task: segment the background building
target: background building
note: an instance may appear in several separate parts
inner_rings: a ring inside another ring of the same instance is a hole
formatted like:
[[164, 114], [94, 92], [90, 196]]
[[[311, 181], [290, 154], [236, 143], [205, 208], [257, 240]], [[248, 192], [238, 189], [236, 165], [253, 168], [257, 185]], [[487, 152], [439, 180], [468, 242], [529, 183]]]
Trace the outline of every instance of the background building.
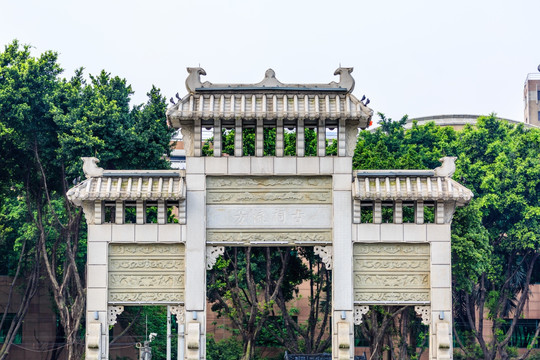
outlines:
[[526, 78], [524, 86], [524, 122], [531, 125], [540, 126], [540, 116], [539, 118], [540, 110], [539, 102], [540, 96], [540, 73], [529, 73]]

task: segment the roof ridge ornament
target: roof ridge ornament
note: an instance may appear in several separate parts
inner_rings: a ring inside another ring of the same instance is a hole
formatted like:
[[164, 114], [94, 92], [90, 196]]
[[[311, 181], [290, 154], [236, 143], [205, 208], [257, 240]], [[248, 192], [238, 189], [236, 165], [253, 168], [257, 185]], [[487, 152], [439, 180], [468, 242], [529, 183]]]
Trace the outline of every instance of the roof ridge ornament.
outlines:
[[452, 177], [456, 169], [455, 161], [458, 157], [451, 157], [447, 156], [440, 159], [439, 160], [442, 164], [442, 165], [434, 169], [435, 173], [436, 176], [445, 177]]
[[97, 166], [97, 164], [101, 161], [95, 157], [80, 157], [83, 161], [83, 171], [87, 179], [94, 177], [100, 177], [103, 175], [104, 169]]
[[225, 90], [290, 90], [302, 90], [339, 91], [344, 91], [348, 93], [353, 92], [355, 81], [351, 74], [354, 67], [340, 67], [333, 73], [340, 76], [339, 82], [332, 81], [326, 84], [322, 83], [310, 84], [286, 84], [281, 82], [276, 78], [274, 70], [270, 68], [266, 70], [264, 79], [258, 83], [250, 84], [214, 84], [207, 81], [203, 83], [201, 80], [201, 75], [206, 76], [205, 70], [200, 67], [188, 67], [187, 71], [189, 74], [185, 82], [188, 93], [194, 93], [198, 91]]

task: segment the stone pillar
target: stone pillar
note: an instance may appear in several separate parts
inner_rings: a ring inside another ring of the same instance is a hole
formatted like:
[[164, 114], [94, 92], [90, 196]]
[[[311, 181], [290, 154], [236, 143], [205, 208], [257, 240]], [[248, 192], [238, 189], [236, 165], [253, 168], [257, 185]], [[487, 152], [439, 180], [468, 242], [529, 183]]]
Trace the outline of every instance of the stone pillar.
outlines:
[[352, 359], [354, 355], [353, 294], [353, 259], [352, 226], [352, 194], [350, 169], [352, 168], [352, 157], [347, 157], [337, 159], [334, 166], [333, 185], [333, 258], [332, 293], [332, 356], [333, 360]]
[[194, 121], [193, 134], [193, 152], [194, 156], [199, 157], [200, 157], [202, 153], [201, 150], [201, 120], [199, 119], [195, 119]]
[[112, 234], [112, 224], [106, 224], [98, 225], [92, 224], [88, 224], [87, 265], [87, 300], [86, 323], [94, 325], [86, 327], [86, 350], [89, 355], [95, 354], [99, 351], [102, 360], [109, 360], [108, 346], [109, 348], [109, 336], [107, 316], [108, 296], [107, 282], [108, 274], [108, 245], [111, 240]]
[[326, 156], [326, 130], [325, 123], [324, 119], [319, 119], [319, 121], [317, 131], [317, 156], [323, 157]]
[[234, 150], [235, 148], [234, 156], [239, 157], [243, 156], [243, 134], [242, 119], [236, 119], [235, 122], [235, 129]]
[[304, 120], [302, 119], [298, 119], [297, 121], [296, 138], [296, 156], [301, 157], [305, 156], [305, 141], [304, 124]]
[[427, 237], [431, 244], [431, 301], [430, 352], [429, 356], [430, 360], [452, 359], [452, 305], [451, 260], [451, 228], [450, 224], [427, 224]]
[[276, 145], [275, 153], [277, 157], [281, 157], [284, 156], [284, 134], [283, 119], [277, 119], [276, 126]]
[[338, 156], [343, 157], [347, 155], [346, 138], [346, 120], [342, 118], [339, 119], [338, 130]]
[[222, 132], [221, 124], [221, 120], [216, 118], [215, 120], [214, 118], [214, 129], [213, 133], [214, 141], [214, 157], [220, 157], [222, 153], [222, 136], [221, 132]]
[[258, 157], [262, 157], [264, 154], [264, 133], [263, 118], [257, 119], [255, 134], [256, 132], [255, 145], [255, 155]]
[[[186, 271], [185, 280], [185, 308], [186, 336], [185, 352], [187, 359], [198, 355], [200, 360], [205, 358], [206, 304], [206, 193], [205, 158], [199, 157], [187, 157], [186, 162], [186, 200], [187, 208], [185, 254], [185, 267]], [[215, 160], [227, 161], [227, 157]]]

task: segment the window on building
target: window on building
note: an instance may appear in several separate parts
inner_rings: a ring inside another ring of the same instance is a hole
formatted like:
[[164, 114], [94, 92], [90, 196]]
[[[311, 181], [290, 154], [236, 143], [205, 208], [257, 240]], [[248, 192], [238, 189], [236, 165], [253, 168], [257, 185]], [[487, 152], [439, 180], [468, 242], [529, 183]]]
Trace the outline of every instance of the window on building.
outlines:
[[[518, 319], [517, 323], [508, 345], [511, 346], [521, 348], [526, 348], [530, 343], [534, 336], [537, 327], [540, 321], [539, 319]], [[512, 321], [507, 321], [507, 324], [504, 325], [502, 330], [506, 333], [506, 332], [510, 327]], [[540, 348], [539, 342], [537, 341], [531, 346], [534, 348]]]
[[[0, 343], [4, 343], [5, 342], [8, 331], [14, 319], [16, 314], [14, 313], [8, 313], [7, 315], [6, 313], [6, 318], [2, 327], [0, 330]], [[18, 330], [15, 336], [14, 343], [15, 344], [21, 344], [22, 342], [22, 325], [21, 325]]]
[[533, 284], [540, 284], [540, 258], [538, 259], [537, 259], [534, 265], [533, 271], [531, 276], [531, 280], [530, 283]]

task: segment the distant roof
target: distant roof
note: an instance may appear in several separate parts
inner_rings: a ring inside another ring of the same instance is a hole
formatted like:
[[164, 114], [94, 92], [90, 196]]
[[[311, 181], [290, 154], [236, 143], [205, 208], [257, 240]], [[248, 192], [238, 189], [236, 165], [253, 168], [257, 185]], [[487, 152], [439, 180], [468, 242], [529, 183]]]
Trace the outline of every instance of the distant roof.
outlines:
[[[411, 128], [413, 121], [417, 121], [419, 125], [423, 125], [427, 123], [432, 121], [436, 123], [436, 125], [443, 126], [463, 126], [467, 124], [474, 125], [476, 124], [478, 118], [483, 115], [459, 114], [449, 114], [447, 115], [436, 115], [420, 117], [413, 118], [409, 118], [406, 124], [405, 123], [405, 128]], [[527, 124], [523, 122], [505, 118], [498, 117], [496, 118], [516, 125], [521, 124], [528, 128], [538, 128], [538, 126]]]

